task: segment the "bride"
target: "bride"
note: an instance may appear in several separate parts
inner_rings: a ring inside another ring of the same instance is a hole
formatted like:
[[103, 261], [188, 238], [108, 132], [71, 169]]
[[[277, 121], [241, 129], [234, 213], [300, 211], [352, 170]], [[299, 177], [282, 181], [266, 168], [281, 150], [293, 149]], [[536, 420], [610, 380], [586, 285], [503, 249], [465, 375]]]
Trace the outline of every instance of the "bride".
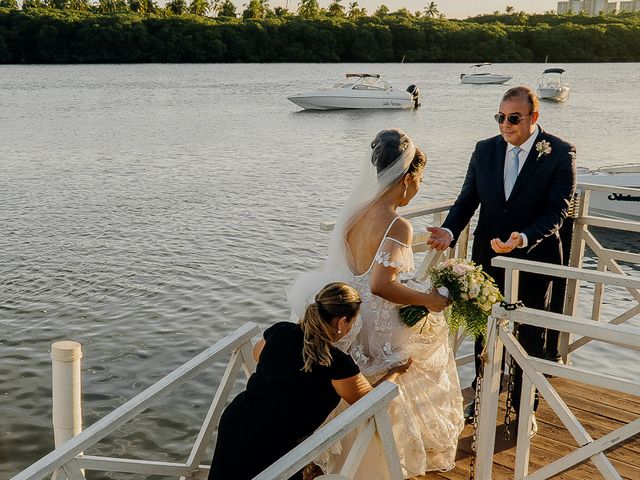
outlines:
[[[449, 303], [448, 299], [435, 291], [423, 291], [412, 289], [400, 282], [399, 275], [412, 271], [414, 267], [411, 245], [413, 233], [411, 224], [396, 213], [397, 208], [408, 205], [419, 189], [426, 161], [425, 156], [404, 132], [397, 129], [380, 131], [371, 144], [373, 151], [370, 160], [366, 159], [357, 182], [340, 213], [331, 237], [328, 258], [323, 271], [301, 274], [288, 293], [294, 314], [305, 307], [308, 299], [327, 279], [343, 281], [354, 286], [362, 297], [361, 314], [349, 335], [343, 338], [337, 346], [349, 352], [367, 378], [372, 382], [386, 373], [389, 369], [412, 360], [410, 368], [396, 380], [401, 394], [391, 403], [390, 412], [397, 448], [406, 479], [433, 470], [453, 469], [458, 437], [464, 425], [461, 393], [454, 357], [448, 341], [448, 326], [441, 312]], [[399, 320], [398, 306], [403, 304], [423, 305], [431, 311], [425, 324], [420, 323], [410, 329]], [[371, 450], [362, 462], [356, 478], [378, 478], [381, 467]], [[339, 470], [348, 449], [337, 446], [320, 462], [329, 473]]]

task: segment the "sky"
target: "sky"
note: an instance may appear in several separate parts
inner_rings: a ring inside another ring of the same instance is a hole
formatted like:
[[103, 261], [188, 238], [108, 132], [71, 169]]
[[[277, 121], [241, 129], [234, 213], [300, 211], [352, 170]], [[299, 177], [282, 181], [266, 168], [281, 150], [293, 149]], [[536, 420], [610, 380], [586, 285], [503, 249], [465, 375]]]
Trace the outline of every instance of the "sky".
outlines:
[[[490, 13], [497, 10], [503, 12], [507, 5], [513, 6], [516, 11], [524, 11], [528, 13], [541, 13], [545, 11], [557, 9], [557, 0], [435, 0], [440, 12], [448, 18], [457, 18], [462, 19], [484, 13]], [[411, 11], [422, 10], [430, 2], [425, 0], [357, 0], [359, 6], [367, 9], [371, 13], [376, 10], [379, 5], [384, 4], [392, 11], [405, 7]], [[290, 10], [296, 10], [300, 0], [272, 0], [268, 2], [272, 8], [278, 6], [285, 6], [287, 1]], [[322, 7], [327, 7], [331, 0], [317, 0]], [[249, 2], [241, 0], [233, 0], [237, 5]], [[342, 4], [346, 6], [354, 0], [343, 0]]]

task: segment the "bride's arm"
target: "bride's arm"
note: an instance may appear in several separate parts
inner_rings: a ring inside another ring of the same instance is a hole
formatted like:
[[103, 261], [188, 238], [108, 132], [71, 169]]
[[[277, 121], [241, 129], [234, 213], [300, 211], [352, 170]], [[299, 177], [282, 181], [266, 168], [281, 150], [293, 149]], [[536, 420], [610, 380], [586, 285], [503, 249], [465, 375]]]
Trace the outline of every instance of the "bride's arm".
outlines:
[[397, 279], [397, 269], [392, 267], [385, 267], [381, 265], [376, 265], [371, 280], [371, 292], [376, 295], [388, 301], [401, 305], [416, 305], [423, 306], [433, 312], [439, 312], [448, 306], [450, 302], [448, 298], [441, 295], [435, 290], [427, 293], [423, 293], [408, 287], [400, 283]]
[[[442, 311], [450, 303], [448, 298], [441, 295], [436, 291], [425, 293], [410, 288], [398, 281], [398, 267], [394, 266], [392, 262], [387, 265], [376, 261], [373, 268], [372, 272], [370, 289], [373, 294], [391, 302], [402, 305], [418, 305], [423, 306], [434, 312]], [[413, 232], [412, 225], [407, 221], [402, 219], [394, 225], [392, 232], [394, 238], [405, 245], [410, 245], [412, 240]]]

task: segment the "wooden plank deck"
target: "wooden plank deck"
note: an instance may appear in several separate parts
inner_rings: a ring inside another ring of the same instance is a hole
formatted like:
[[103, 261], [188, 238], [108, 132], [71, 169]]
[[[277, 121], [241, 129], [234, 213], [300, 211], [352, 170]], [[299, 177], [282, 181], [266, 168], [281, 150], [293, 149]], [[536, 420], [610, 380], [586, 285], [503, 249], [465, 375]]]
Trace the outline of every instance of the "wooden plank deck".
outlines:
[[[597, 439], [623, 425], [640, 417], [640, 397], [625, 394], [557, 378], [549, 380], [592, 438]], [[532, 439], [529, 469], [530, 473], [577, 449], [576, 442], [542, 397], [537, 414], [539, 429], [538, 434]], [[493, 480], [514, 479], [515, 447], [515, 430], [512, 435], [513, 440], [505, 441], [502, 435], [504, 428], [504, 406], [505, 394], [502, 393], [498, 417], [493, 472]], [[640, 433], [605, 453], [624, 480], [640, 480]], [[426, 474], [413, 480], [439, 480], [443, 479], [456, 480], [469, 479], [469, 473], [472, 432], [472, 428], [469, 424], [461, 434], [455, 468], [448, 472]], [[592, 480], [604, 478], [590, 461], [587, 461], [552, 478], [567, 480]], [[513, 415], [511, 420], [516, 423]]]

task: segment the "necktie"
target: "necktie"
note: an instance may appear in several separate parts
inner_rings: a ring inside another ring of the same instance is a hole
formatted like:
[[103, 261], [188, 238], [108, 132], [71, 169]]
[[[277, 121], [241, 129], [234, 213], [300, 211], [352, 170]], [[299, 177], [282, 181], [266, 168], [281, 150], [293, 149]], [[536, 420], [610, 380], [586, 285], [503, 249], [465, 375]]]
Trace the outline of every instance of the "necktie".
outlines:
[[510, 195], [517, 178], [519, 171], [519, 164], [520, 162], [519, 155], [522, 151], [522, 149], [518, 147], [514, 147], [512, 150], [513, 156], [512, 160], [507, 163], [504, 174], [504, 180], [505, 198], [509, 198]]

